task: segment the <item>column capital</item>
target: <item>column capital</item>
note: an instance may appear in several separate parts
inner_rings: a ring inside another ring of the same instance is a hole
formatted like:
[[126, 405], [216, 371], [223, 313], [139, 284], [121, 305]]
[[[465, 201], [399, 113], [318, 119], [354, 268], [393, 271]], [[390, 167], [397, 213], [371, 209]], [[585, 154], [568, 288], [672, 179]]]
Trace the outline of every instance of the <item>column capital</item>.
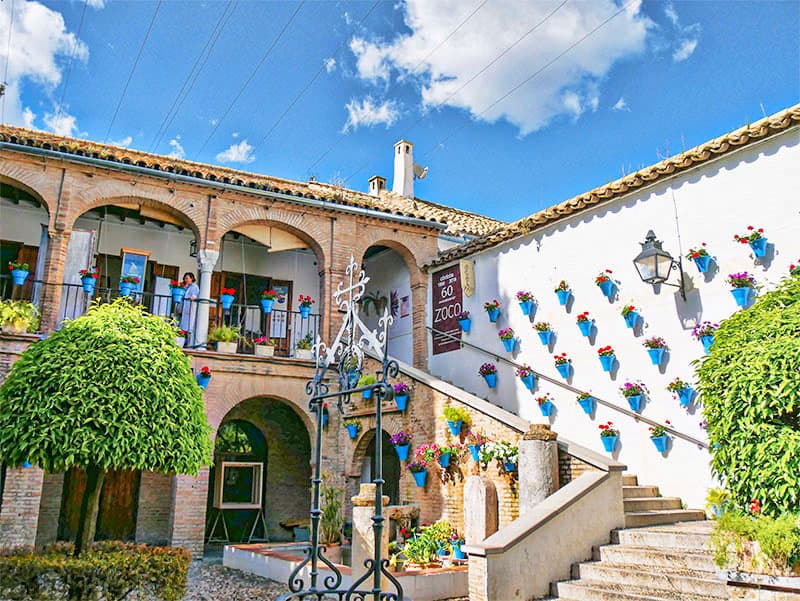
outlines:
[[199, 270], [203, 273], [210, 273], [213, 269], [219, 257], [219, 251], [208, 249], [198, 250], [197, 259]]

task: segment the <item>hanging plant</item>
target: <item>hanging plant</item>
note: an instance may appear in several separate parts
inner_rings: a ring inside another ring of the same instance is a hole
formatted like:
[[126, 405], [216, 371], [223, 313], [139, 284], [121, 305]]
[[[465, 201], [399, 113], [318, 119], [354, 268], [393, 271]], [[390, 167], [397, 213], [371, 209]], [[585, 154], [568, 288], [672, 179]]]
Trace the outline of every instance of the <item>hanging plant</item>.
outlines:
[[406, 461], [408, 458], [411, 439], [412, 439], [411, 434], [402, 430], [390, 436], [390, 442], [394, 447], [397, 453], [398, 457], [401, 461]]
[[235, 289], [222, 287], [220, 291], [220, 300], [223, 311], [226, 311], [230, 309], [235, 299]]
[[658, 425], [649, 427], [650, 437], [659, 452], [663, 453], [667, 450], [669, 438], [667, 434], [667, 429], [671, 426], [671, 422], [669, 420], [665, 420], [665, 425]]
[[609, 452], [613, 452], [619, 437], [619, 431], [613, 427], [613, 422], [609, 421], [605, 424], [602, 424], [597, 427], [600, 429], [600, 437], [606, 451]]
[[29, 266], [27, 263], [15, 261], [10, 261], [8, 265], [12, 275], [12, 280], [13, 284], [19, 286], [24, 284], [26, 279], [29, 274]]
[[592, 329], [593, 324], [593, 320], [589, 316], [589, 312], [587, 311], [577, 315], [576, 322], [583, 336], [586, 337], [590, 336]]
[[558, 286], [554, 290], [558, 298], [560, 306], [565, 306], [568, 302], [569, 297], [571, 294], [571, 290], [568, 284], [565, 280], [561, 280]]
[[546, 393], [546, 394], [535, 399], [543, 416], [548, 417], [550, 416], [553, 408], [553, 399], [550, 393]]
[[615, 287], [615, 283], [611, 278], [612, 270], [606, 269], [604, 271], [598, 274], [595, 278], [595, 284], [600, 288], [602, 292], [607, 298], [611, 298]]
[[706, 354], [710, 353], [711, 346], [713, 345], [715, 333], [719, 327], [719, 324], [713, 323], [706, 321], [697, 325], [693, 329], [692, 335], [699, 341], [702, 343]]
[[393, 385], [394, 393], [394, 397], [395, 403], [399, 411], [405, 411], [409, 397], [409, 393], [410, 387], [406, 384], [402, 382], [399, 382]]
[[516, 340], [514, 336], [514, 332], [512, 328], [505, 328], [498, 331], [498, 336], [502, 341], [506, 351], [509, 352], [513, 352], [515, 348], [516, 344]]
[[310, 295], [305, 296], [301, 294], [298, 299], [299, 307], [299, 312], [302, 319], [308, 318], [310, 314], [311, 307], [315, 302]]
[[521, 366], [516, 368], [515, 373], [522, 381], [528, 390], [533, 390], [535, 383], [535, 375], [532, 368], [528, 364], [524, 364]]
[[588, 415], [592, 414], [594, 407], [594, 399], [590, 393], [583, 392], [577, 395], [576, 399], [579, 404], [585, 413]]
[[536, 322], [533, 326], [537, 333], [542, 344], [548, 346], [552, 338], [553, 331], [551, 326], [549, 322], [542, 321]]
[[479, 432], [475, 432], [468, 430], [466, 437], [466, 443], [473, 459], [476, 463], [480, 461], [480, 448], [490, 440]]
[[497, 299], [493, 299], [495, 300], [484, 302], [484, 310], [487, 312], [490, 322], [495, 323], [499, 317], [500, 309], [500, 303]]
[[637, 311], [635, 305], [625, 305], [621, 311], [621, 315], [622, 315], [625, 321], [627, 328], [631, 329], [635, 328], [635, 327], [640, 315]]
[[668, 348], [667, 344], [662, 337], [652, 337], [647, 339], [643, 343], [643, 345], [646, 349], [653, 365], [658, 365], [662, 362], [664, 353]]
[[448, 424], [449, 430], [453, 436], [458, 436], [461, 430], [464, 425], [469, 426], [471, 423], [471, 416], [468, 411], [460, 407], [448, 406], [443, 407], [443, 415]]
[[754, 276], [745, 271], [745, 272], [734, 273], [729, 275], [726, 281], [732, 288], [731, 292], [736, 302], [737, 306], [742, 307], [746, 306], [749, 301], [752, 290], [756, 283]]
[[566, 353], [562, 353], [554, 356], [554, 363], [556, 368], [559, 372], [562, 377], [566, 379], [569, 377], [571, 369], [571, 359], [569, 359]]
[[598, 357], [604, 372], [610, 372], [613, 366], [614, 362], [616, 358], [614, 349], [609, 345], [597, 349]]
[[800, 259], [798, 259], [798, 264], [790, 264], [789, 268], [789, 272], [791, 276], [800, 276]]
[[361, 428], [361, 422], [355, 419], [348, 419], [343, 421], [343, 426], [348, 432], [350, 439], [355, 439], [358, 435]]
[[734, 235], [734, 240], [743, 244], [749, 244], [754, 254], [758, 258], [762, 258], [766, 255], [766, 250], [768, 239], [764, 236], [764, 232], [763, 228], [755, 229], [752, 225], [747, 227], [747, 233], [741, 236], [737, 234]]
[[638, 382], [626, 382], [620, 389], [620, 391], [627, 401], [632, 410], [636, 412], [640, 411], [641, 407], [641, 403], [646, 391], [646, 389], [642, 383]]
[[711, 257], [707, 250], [705, 241], [703, 242], [699, 248], [691, 248], [686, 255], [686, 258], [694, 261], [699, 272], [703, 274], [707, 272], [711, 261]]
[[456, 318], [462, 331], [469, 332], [471, 328], [471, 320], [469, 311], [462, 311], [461, 313], [457, 314]]
[[79, 272], [79, 276], [81, 280], [83, 291], [91, 295], [94, 292], [98, 275], [96, 268], [89, 269], [81, 269]]
[[490, 389], [496, 387], [497, 375], [497, 367], [492, 363], [488, 362], [481, 365], [478, 372], [485, 380]]
[[682, 407], [688, 407], [691, 402], [694, 392], [693, 388], [689, 383], [685, 382], [678, 377], [677, 377], [667, 385], [667, 390], [673, 393], [673, 397], [679, 399], [680, 403]]
[[519, 291], [516, 293], [516, 297], [520, 305], [523, 315], [528, 316], [530, 315], [534, 305], [536, 301], [532, 293], [528, 291]]

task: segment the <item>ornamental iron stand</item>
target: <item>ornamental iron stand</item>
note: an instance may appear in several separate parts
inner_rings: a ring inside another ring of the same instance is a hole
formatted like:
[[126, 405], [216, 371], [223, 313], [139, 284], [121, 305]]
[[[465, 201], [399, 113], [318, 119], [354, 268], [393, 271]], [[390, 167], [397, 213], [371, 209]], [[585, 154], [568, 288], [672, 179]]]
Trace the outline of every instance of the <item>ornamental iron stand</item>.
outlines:
[[[310, 543], [304, 550], [305, 558], [292, 572], [288, 581], [289, 592], [279, 597], [277, 601], [337, 599], [341, 601], [366, 601], [369, 597], [376, 601], [404, 601], [404, 596], [401, 585], [388, 570], [389, 560], [382, 555], [381, 540], [385, 520], [383, 513], [382, 443], [376, 444], [374, 456], [375, 476], [375, 514], [372, 518], [374, 537], [374, 556], [364, 561], [365, 573], [347, 588], [342, 588], [342, 574], [325, 555], [327, 547], [319, 541], [321, 469], [322, 445], [322, 423], [325, 400], [335, 398], [338, 411], [344, 414], [352, 394], [372, 389], [375, 399], [376, 437], [382, 432], [382, 401], [393, 399], [394, 391], [388, 379], [397, 376], [399, 369], [397, 362], [388, 357], [388, 330], [393, 321], [387, 307], [374, 332], [368, 329], [358, 315], [359, 305], [369, 279], [351, 256], [346, 272], [350, 282], [346, 288], [340, 281], [332, 297], [340, 313], [344, 314], [342, 325], [331, 345], [327, 346], [318, 334], [314, 349], [316, 366], [313, 379], [306, 384], [306, 392], [310, 395], [309, 410], [316, 418], [316, 441], [314, 471], [312, 482], [311, 534]], [[352, 373], [362, 374], [367, 352], [381, 359], [381, 369], [376, 374], [376, 383], [358, 387]], [[338, 368], [338, 390], [332, 392], [326, 380], [327, 371], [332, 367]], [[397, 592], [388, 592], [381, 589], [382, 575], [394, 586]], [[320, 561], [331, 571], [330, 575], [320, 578]], [[309, 583], [307, 588], [302, 573], [310, 563]], [[368, 589], [368, 581], [372, 577], [372, 588]]]

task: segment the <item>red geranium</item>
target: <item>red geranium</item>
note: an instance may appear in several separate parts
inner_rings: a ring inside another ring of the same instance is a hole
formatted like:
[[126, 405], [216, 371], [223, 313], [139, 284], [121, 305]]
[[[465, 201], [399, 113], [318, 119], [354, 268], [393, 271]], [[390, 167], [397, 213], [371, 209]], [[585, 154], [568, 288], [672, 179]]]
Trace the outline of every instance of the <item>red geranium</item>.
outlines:
[[228, 288], [222, 287], [221, 290], [220, 294], [223, 295], [231, 295], [231, 296], [235, 295], [235, 289], [233, 288]]
[[211, 377], [211, 371], [209, 367], [207, 366], [203, 366], [200, 371], [200, 375], [204, 377]]

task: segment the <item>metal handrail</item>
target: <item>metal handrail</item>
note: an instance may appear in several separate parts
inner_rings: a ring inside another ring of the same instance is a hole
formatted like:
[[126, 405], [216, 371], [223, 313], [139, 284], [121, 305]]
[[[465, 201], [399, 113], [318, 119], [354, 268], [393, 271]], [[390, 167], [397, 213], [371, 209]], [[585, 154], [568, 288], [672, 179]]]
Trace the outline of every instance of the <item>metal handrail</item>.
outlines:
[[[593, 394], [560, 381], [539, 372], [531, 370], [536, 377], [575, 394], [589, 394], [597, 403], [636, 420], [643, 422], [651, 426], [663, 426], [666, 431], [701, 448], [708, 448], [708, 444], [687, 434], [678, 431], [671, 427], [666, 426], [625, 408], [600, 398]], [[499, 354], [495, 353], [447, 333], [436, 329], [431, 326], [425, 326], [432, 334], [436, 334], [458, 342], [462, 345], [476, 350], [497, 360], [518, 368], [524, 366]]]

